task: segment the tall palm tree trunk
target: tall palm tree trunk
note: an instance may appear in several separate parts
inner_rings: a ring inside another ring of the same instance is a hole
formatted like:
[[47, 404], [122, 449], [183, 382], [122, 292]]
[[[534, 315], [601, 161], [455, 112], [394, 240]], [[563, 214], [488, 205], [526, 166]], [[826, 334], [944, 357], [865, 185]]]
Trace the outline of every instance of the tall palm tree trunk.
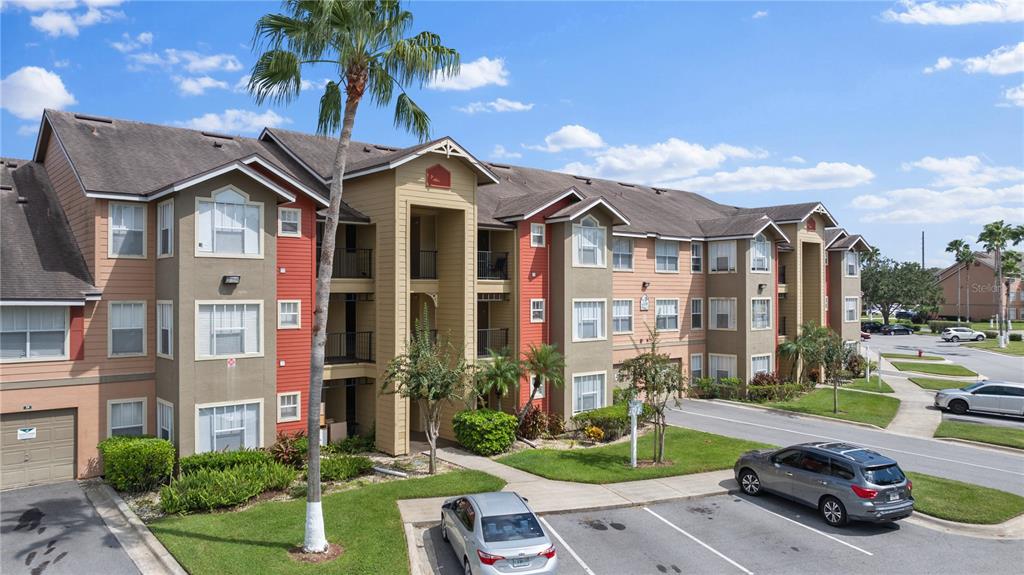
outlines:
[[307, 410], [308, 458], [307, 477], [307, 499], [304, 548], [305, 552], [318, 553], [326, 552], [328, 548], [322, 511], [320, 469], [320, 409], [325, 358], [326, 333], [331, 279], [342, 193], [342, 182], [356, 113], [365, 83], [353, 85], [350, 78], [347, 90], [342, 129], [336, 152], [328, 209], [322, 239], [321, 255], [316, 284], [316, 298], [313, 322], [313, 342], [311, 354], [310, 377]]
[[1006, 348], [1005, 323], [1005, 313], [1003, 295], [1002, 250], [996, 248], [995, 253], [995, 263], [997, 275], [997, 289], [995, 290], [997, 302], [997, 316], [999, 340], [999, 348]]

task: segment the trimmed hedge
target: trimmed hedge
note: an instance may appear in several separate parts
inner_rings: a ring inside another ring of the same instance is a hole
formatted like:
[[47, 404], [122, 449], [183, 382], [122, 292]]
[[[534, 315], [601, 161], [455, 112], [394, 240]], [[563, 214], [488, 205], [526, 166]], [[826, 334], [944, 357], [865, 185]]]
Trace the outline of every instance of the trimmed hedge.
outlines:
[[991, 339], [998, 338], [999, 334], [997, 331], [989, 331], [987, 330], [983, 332], [987, 339]]
[[[575, 430], [584, 431], [589, 427], [598, 427], [603, 433], [603, 440], [610, 441], [617, 439], [628, 433], [630, 426], [630, 417], [628, 411], [628, 403], [621, 403], [582, 412], [572, 417]], [[646, 420], [653, 416], [653, 409], [648, 405], [644, 404], [642, 413], [639, 418], [641, 421]]]
[[493, 455], [507, 451], [514, 443], [518, 421], [516, 417], [507, 413], [488, 409], [466, 410], [458, 412], [453, 419], [454, 432], [459, 443], [476, 454], [488, 456]]
[[175, 453], [174, 445], [166, 440], [150, 437], [114, 436], [99, 443], [98, 448], [103, 458], [103, 476], [118, 491], [138, 492], [155, 488], [168, 480], [173, 472]]
[[740, 378], [724, 378], [720, 379], [710, 378], [700, 378], [691, 383], [689, 390], [689, 396], [704, 399], [726, 399], [739, 400], [744, 397], [743, 389], [745, 384]]
[[181, 474], [189, 474], [201, 470], [223, 470], [246, 464], [270, 464], [274, 458], [266, 451], [254, 449], [253, 450], [221, 451], [201, 453], [180, 458], [179, 463]]
[[1009, 341], [1020, 341], [1024, 340], [1024, 338], [1021, 333], [1010, 333], [1009, 336]]
[[239, 505], [267, 491], [284, 490], [296, 479], [297, 471], [286, 465], [271, 461], [264, 463], [245, 463], [222, 469], [202, 468], [181, 476], [162, 488], [160, 506], [164, 513], [173, 514], [203, 511]]
[[373, 467], [373, 462], [369, 458], [362, 456], [340, 455], [334, 455], [328, 457], [322, 458], [320, 462], [321, 472], [321, 482], [334, 481], [344, 481], [368, 473]]
[[755, 385], [751, 384], [747, 388], [748, 399], [753, 402], [786, 401], [794, 398], [806, 391], [806, 387], [801, 384], [795, 383], [786, 383], [777, 385]]

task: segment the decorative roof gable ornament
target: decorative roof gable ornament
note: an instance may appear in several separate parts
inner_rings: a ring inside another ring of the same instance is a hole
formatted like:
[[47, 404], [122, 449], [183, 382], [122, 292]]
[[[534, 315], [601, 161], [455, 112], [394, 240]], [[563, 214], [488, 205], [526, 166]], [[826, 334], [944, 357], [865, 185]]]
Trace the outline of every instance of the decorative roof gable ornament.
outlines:
[[439, 164], [436, 164], [426, 169], [426, 182], [428, 187], [433, 188], [451, 189], [451, 173], [443, 166]]

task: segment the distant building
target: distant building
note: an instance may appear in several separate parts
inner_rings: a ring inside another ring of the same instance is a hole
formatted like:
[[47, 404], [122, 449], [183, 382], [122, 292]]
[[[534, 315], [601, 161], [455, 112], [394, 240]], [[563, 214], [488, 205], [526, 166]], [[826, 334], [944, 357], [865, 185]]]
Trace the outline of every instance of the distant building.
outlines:
[[965, 264], [957, 263], [937, 273], [938, 282], [942, 288], [945, 302], [940, 308], [939, 315], [945, 318], [954, 319], [958, 317], [975, 321], [985, 321], [997, 316], [1000, 293], [1007, 304], [1007, 317], [1011, 322], [1024, 318], [1024, 309], [1022, 309], [1022, 282], [1019, 274], [1014, 278], [1010, 278], [1010, 291], [1007, 299], [1005, 285], [1000, 289], [997, 283], [994, 253], [975, 252], [975, 262], [968, 268]]

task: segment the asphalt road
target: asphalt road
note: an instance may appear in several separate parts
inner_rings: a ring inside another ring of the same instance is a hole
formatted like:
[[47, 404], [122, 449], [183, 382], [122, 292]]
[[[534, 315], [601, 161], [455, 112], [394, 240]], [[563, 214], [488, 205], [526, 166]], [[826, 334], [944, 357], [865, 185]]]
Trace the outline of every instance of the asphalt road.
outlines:
[[954, 362], [970, 369], [989, 379], [1024, 383], [1024, 356], [1012, 356], [971, 348], [959, 343], [948, 343], [941, 340], [937, 335], [884, 336], [879, 334], [872, 334], [872, 339], [861, 344], [876, 352], [907, 353], [916, 353], [919, 348], [926, 354], [941, 355]]
[[896, 434], [853, 425], [766, 411], [717, 402], [694, 400], [683, 400], [681, 407], [670, 409], [667, 420], [671, 424], [723, 435], [754, 440], [782, 446], [815, 441], [845, 441], [873, 449], [898, 461], [904, 469], [976, 484], [1024, 495], [1024, 455]]

